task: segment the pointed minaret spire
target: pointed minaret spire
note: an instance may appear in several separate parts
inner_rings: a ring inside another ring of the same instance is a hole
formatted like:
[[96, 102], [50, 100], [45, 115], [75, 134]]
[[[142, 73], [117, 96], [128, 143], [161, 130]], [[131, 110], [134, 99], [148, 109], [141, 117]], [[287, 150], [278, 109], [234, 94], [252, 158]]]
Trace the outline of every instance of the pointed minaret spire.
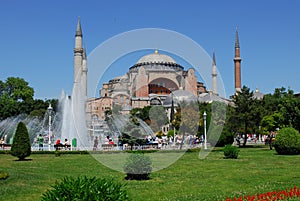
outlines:
[[76, 32], [75, 36], [82, 36], [82, 29], [81, 28], [80, 17], [78, 17], [78, 20]]
[[241, 60], [242, 60], [240, 56], [240, 47], [238, 35], [238, 30], [236, 27], [235, 47], [235, 56], [233, 60], [234, 60], [234, 64], [235, 78], [235, 91], [237, 92], [241, 90]]
[[82, 33], [80, 21], [80, 18], [78, 18], [78, 20], [75, 37], [75, 41], [74, 56], [74, 83], [81, 83], [82, 66], [83, 54], [82, 37], [83, 39]]
[[217, 87], [217, 76], [216, 63], [215, 52], [213, 51], [212, 66], [212, 76], [213, 92], [214, 94], [218, 94]]
[[238, 31], [238, 27], [236, 27], [236, 31], [235, 44], [235, 48], [240, 48], [239, 42]]
[[213, 66], [216, 66], [216, 62], [215, 53], [213, 50], [213, 56], [212, 60], [214, 60], [212, 62]]

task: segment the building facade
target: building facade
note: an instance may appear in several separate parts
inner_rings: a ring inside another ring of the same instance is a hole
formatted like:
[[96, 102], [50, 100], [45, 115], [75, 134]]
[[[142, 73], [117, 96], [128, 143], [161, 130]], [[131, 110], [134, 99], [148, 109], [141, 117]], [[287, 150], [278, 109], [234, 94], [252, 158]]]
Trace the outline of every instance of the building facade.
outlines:
[[[142, 108], [151, 105], [165, 105], [169, 96], [173, 91], [182, 90], [186, 91], [198, 98], [199, 102], [208, 102], [212, 100], [223, 100], [228, 103], [227, 99], [218, 97], [217, 86], [217, 76], [215, 55], [213, 52], [212, 69], [212, 82], [213, 89], [208, 91], [203, 83], [199, 82], [195, 74], [195, 68], [190, 68], [186, 69], [175, 61], [173, 58], [165, 54], [161, 54], [158, 50], [154, 50], [153, 53], [145, 55], [138, 60], [133, 66], [129, 67], [126, 74], [114, 78], [103, 84], [99, 92], [99, 98], [87, 98], [87, 63], [86, 52], [82, 44], [83, 37], [79, 18], [75, 36], [74, 61], [74, 85], [79, 84], [87, 101], [86, 105], [87, 121], [89, 122], [104, 121], [106, 112], [112, 110], [114, 106], [118, 105], [122, 113], [128, 113], [133, 108]], [[241, 88], [241, 65], [240, 48], [238, 34], [238, 30], [236, 30], [234, 66], [235, 72], [235, 88], [238, 92]]]

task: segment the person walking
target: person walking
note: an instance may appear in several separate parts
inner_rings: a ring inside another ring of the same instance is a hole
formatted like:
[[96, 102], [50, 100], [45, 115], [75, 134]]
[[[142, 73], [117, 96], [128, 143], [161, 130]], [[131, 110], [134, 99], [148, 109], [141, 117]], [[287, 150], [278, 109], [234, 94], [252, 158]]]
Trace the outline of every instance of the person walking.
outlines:
[[43, 151], [43, 145], [44, 139], [42, 135], [40, 134], [39, 133], [38, 139], [39, 151]]
[[97, 150], [98, 146], [98, 136], [96, 136], [94, 140], [94, 143], [93, 150]]

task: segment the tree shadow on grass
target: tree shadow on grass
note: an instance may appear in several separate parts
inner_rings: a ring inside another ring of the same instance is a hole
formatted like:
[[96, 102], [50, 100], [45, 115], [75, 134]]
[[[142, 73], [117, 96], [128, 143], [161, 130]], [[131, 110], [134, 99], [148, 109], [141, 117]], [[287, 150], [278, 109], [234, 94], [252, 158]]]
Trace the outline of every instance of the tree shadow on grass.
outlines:
[[14, 161], [20, 162], [23, 161], [32, 161], [34, 159], [15, 159]]

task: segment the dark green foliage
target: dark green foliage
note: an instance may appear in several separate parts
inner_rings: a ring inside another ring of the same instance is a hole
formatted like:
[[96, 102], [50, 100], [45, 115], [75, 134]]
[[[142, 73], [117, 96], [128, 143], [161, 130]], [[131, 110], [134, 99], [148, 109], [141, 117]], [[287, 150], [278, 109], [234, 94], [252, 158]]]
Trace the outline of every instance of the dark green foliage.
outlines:
[[0, 171], [0, 180], [4, 180], [8, 178], [9, 176], [8, 172], [4, 171]]
[[[167, 134], [168, 137], [174, 137], [174, 130], [169, 130]], [[176, 135], [178, 132], [176, 129], [175, 131]]]
[[125, 186], [117, 182], [112, 179], [91, 177], [91, 178], [85, 176], [76, 178], [72, 177], [64, 177], [61, 182], [57, 182], [51, 187], [53, 188], [49, 190], [42, 195], [42, 201], [69, 201], [73, 200], [90, 201], [118, 201], [129, 200]]
[[228, 128], [229, 127], [224, 127], [220, 136], [216, 145], [218, 147], [222, 147], [228, 144], [232, 144], [234, 141], [234, 134], [229, 131]]
[[238, 147], [236, 147], [232, 145], [228, 144], [230, 145], [226, 145], [223, 150], [224, 151], [224, 155], [226, 159], [237, 159], [238, 157], [239, 151]]
[[29, 136], [28, 131], [25, 124], [23, 122], [19, 122], [17, 127], [16, 132], [13, 139], [13, 143], [11, 149], [11, 155], [15, 156], [19, 158], [19, 160], [23, 160], [27, 157], [30, 156], [31, 152], [30, 140]]
[[[260, 122], [260, 115], [257, 109], [259, 108], [259, 103], [258, 105], [256, 101], [254, 101], [253, 92], [248, 87], [244, 86], [243, 86], [241, 90], [237, 92], [237, 94], [233, 96], [233, 101], [235, 105], [235, 106], [232, 112], [229, 120], [232, 125], [232, 130], [235, 130], [235, 132], [244, 133], [254, 132], [249, 130], [252, 130], [250, 129], [256, 127], [257, 121], [259, 120]], [[245, 136], [243, 146], [245, 146], [247, 141], [246, 137], [248, 136], [246, 134]]]
[[28, 115], [42, 118], [43, 117], [47, 107], [50, 102], [55, 112], [58, 105], [58, 99], [53, 99], [45, 101], [38, 99], [33, 100], [34, 92], [34, 88], [30, 87], [28, 82], [27, 82], [22, 78], [14, 77], [10, 77], [4, 82], [0, 80], [0, 120], [6, 119], [10, 117], [16, 116], [22, 114], [26, 114]]
[[123, 143], [121, 144], [126, 144], [130, 145], [132, 151], [134, 145], [142, 145], [147, 144], [147, 140], [145, 139], [145, 135], [147, 135], [143, 133], [141, 129], [137, 124], [139, 124], [139, 120], [134, 117], [132, 117], [130, 122], [127, 123], [124, 127], [122, 131], [122, 135], [119, 140]]
[[135, 153], [137, 154], [132, 154], [128, 157], [124, 167], [124, 170], [126, 173], [127, 174], [126, 179], [131, 180], [145, 180], [149, 179], [150, 174], [152, 170], [152, 162], [149, 156], [147, 156], [142, 153]]
[[280, 154], [287, 155], [291, 155], [300, 154], [300, 136], [299, 132], [295, 129], [290, 127], [286, 128], [284, 128], [280, 130], [276, 136], [274, 143], [273, 141], [273, 146], [274, 146], [277, 153]]

